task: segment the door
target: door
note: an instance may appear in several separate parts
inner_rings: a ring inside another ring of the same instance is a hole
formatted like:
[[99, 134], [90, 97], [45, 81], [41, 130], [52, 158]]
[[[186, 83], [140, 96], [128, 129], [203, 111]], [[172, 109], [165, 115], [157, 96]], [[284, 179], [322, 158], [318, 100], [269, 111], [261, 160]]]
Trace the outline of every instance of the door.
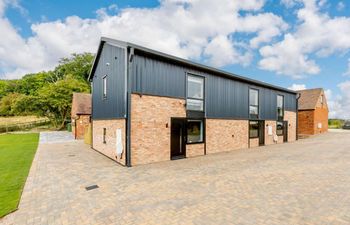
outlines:
[[172, 118], [171, 121], [171, 159], [176, 159], [185, 158], [186, 156], [186, 128], [185, 130], [186, 120], [184, 119]]
[[265, 145], [265, 121], [259, 121], [259, 146], [261, 146]]
[[283, 142], [288, 142], [288, 121], [283, 121]]

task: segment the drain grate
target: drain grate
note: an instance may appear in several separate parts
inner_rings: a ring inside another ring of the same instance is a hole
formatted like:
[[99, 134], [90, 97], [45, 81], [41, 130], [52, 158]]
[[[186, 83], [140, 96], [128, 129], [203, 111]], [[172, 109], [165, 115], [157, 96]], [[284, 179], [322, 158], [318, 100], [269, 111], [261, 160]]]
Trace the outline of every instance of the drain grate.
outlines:
[[97, 185], [93, 185], [89, 186], [85, 187], [85, 188], [87, 191], [99, 188], [99, 186]]

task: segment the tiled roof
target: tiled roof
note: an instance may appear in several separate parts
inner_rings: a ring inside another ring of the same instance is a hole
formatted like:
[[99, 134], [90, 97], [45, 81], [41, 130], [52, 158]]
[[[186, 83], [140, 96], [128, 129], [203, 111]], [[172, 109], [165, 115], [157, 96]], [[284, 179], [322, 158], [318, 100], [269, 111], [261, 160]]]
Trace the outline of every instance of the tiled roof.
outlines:
[[73, 116], [81, 114], [90, 115], [91, 113], [91, 94], [83, 93], [73, 93], [72, 108], [72, 110], [71, 115]]
[[320, 88], [317, 88], [315, 89], [309, 89], [298, 91], [296, 92], [300, 93], [300, 97], [298, 103], [298, 109], [301, 110], [315, 109], [319, 98], [324, 89]]

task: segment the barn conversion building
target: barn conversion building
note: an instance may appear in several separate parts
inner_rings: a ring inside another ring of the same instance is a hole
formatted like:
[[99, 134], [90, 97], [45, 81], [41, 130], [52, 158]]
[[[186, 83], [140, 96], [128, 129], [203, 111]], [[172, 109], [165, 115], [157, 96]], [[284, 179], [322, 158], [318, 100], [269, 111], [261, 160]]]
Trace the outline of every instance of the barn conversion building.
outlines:
[[297, 109], [296, 92], [283, 88], [233, 74], [166, 54], [129, 43], [102, 37], [89, 79], [92, 83], [92, 128], [93, 132], [92, 148], [98, 151], [123, 165], [129, 166], [215, 153], [278, 143], [296, 141]]
[[298, 91], [300, 97], [298, 101], [298, 135], [302, 137], [323, 133], [328, 131], [328, 106], [325, 94], [323, 88], [317, 88], [313, 89], [310, 89]]

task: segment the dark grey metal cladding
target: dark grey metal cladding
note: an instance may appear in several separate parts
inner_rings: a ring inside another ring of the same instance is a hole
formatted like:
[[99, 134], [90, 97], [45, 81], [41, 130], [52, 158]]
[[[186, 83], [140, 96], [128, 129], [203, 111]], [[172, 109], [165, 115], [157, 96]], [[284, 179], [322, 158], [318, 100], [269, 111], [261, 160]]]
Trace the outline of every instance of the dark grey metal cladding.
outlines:
[[[125, 67], [125, 49], [114, 46], [105, 43], [102, 49], [102, 51], [98, 60], [96, 69], [93, 75], [93, 110], [92, 119], [104, 119], [125, 118], [126, 109], [125, 108], [126, 104], [125, 75], [126, 74]], [[103, 77], [107, 75], [107, 98], [103, 100]]]
[[232, 80], [225, 78], [212, 75], [207, 75], [206, 84], [205, 82], [206, 92], [206, 116], [210, 118], [248, 118], [248, 85], [244, 83], [238, 81]]
[[263, 87], [224, 77], [218, 76], [202, 71], [167, 61], [162, 60], [155, 57], [150, 57], [136, 54], [133, 59], [131, 72], [132, 80], [132, 92], [160, 96], [182, 98], [186, 98], [186, 73], [191, 73], [205, 77], [205, 113], [207, 118], [249, 119], [249, 87], [259, 89], [259, 109], [260, 119], [267, 120], [277, 120], [277, 94], [281, 94], [285, 96], [285, 109], [295, 111], [295, 94], [278, 91], [269, 88]]
[[171, 97], [185, 98], [185, 89], [186, 85], [185, 81], [185, 68], [169, 63], [162, 61], [156, 60], [145, 56], [135, 55], [133, 59], [131, 71], [132, 81], [132, 92], [154, 95], [166, 96]]

